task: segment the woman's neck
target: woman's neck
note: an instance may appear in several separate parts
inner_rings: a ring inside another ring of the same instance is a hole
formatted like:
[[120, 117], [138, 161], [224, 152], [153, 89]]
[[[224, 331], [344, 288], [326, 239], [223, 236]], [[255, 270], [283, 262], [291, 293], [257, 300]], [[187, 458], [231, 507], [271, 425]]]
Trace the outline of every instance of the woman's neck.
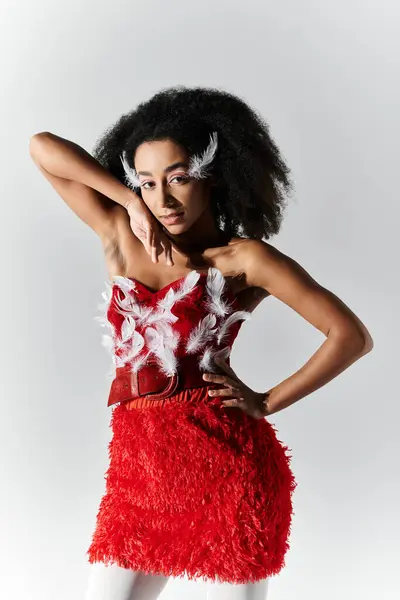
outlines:
[[227, 235], [227, 233], [217, 227], [213, 218], [208, 213], [203, 213], [198, 220], [194, 223], [190, 229], [180, 234], [173, 235], [167, 231], [165, 232], [167, 236], [183, 253], [188, 254], [201, 253], [208, 248], [223, 246], [227, 244], [231, 236]]

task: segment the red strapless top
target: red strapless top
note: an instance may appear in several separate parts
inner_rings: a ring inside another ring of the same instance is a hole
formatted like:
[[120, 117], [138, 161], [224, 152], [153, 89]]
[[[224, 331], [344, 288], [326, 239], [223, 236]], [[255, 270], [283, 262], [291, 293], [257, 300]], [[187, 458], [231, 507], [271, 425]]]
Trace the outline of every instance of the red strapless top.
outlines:
[[[175, 373], [181, 368], [196, 368], [203, 372], [214, 372], [218, 371], [213, 362], [215, 354], [221, 354], [228, 362], [233, 343], [244, 320], [250, 319], [251, 313], [238, 309], [238, 302], [219, 269], [210, 266], [207, 273], [199, 273], [195, 270], [154, 292], [135, 279], [122, 276], [113, 276], [111, 280], [106, 282], [106, 291], [102, 294], [104, 301], [99, 307], [102, 314], [94, 318], [110, 331], [103, 335], [102, 343], [111, 353], [113, 365], [112, 371], [107, 375], [115, 379], [116, 368], [129, 366], [135, 373], [150, 359], [157, 362], [162, 372], [168, 375]], [[193, 360], [186, 360], [191, 356]]]

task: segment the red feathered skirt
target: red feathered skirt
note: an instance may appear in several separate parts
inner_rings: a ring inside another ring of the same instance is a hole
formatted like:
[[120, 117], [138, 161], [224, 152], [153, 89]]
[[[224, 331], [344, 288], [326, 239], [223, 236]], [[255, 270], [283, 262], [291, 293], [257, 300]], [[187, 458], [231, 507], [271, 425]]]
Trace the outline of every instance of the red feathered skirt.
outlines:
[[95, 530], [87, 553], [89, 562], [115, 563], [125, 568], [169, 576], [237, 583], [254, 582], [276, 574], [283, 568], [285, 554], [289, 547], [288, 541], [292, 514], [292, 493], [297, 485], [290, 467], [288, 448], [277, 439], [274, 428], [267, 419], [254, 420], [239, 408], [223, 406], [220, 398], [208, 396], [209, 385], [201, 388], [186, 389], [170, 397], [163, 405], [138, 409], [119, 404], [112, 408], [111, 425], [113, 434], [109, 446], [109, 467], [106, 474], [106, 490], [97, 513]]

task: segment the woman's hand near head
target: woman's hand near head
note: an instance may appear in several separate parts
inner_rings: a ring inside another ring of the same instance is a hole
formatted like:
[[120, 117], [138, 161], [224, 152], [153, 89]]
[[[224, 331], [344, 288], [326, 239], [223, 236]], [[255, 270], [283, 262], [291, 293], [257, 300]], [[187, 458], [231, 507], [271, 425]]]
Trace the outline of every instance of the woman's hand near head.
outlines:
[[[135, 194], [136, 197], [129, 200], [125, 205], [127, 211], [130, 219], [130, 226], [134, 234], [142, 243], [147, 251], [150, 255], [153, 262], [158, 262], [158, 254], [164, 252], [166, 262], [168, 266], [173, 266], [172, 250], [173, 246], [169, 239], [162, 230], [161, 226], [139, 196]], [[176, 252], [177, 250], [174, 246]]]

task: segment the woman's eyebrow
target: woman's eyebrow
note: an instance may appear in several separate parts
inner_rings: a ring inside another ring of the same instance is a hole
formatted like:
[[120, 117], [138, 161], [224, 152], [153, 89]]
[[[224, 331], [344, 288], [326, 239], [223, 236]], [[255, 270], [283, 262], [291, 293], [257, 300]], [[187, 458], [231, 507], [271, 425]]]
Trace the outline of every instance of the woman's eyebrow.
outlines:
[[[179, 167], [182, 167], [187, 168], [189, 163], [180, 161], [172, 164], [168, 166], [164, 169], [164, 173], [168, 173]], [[139, 175], [143, 175], [152, 176], [152, 173], [148, 171], [140, 171], [136, 174]]]

